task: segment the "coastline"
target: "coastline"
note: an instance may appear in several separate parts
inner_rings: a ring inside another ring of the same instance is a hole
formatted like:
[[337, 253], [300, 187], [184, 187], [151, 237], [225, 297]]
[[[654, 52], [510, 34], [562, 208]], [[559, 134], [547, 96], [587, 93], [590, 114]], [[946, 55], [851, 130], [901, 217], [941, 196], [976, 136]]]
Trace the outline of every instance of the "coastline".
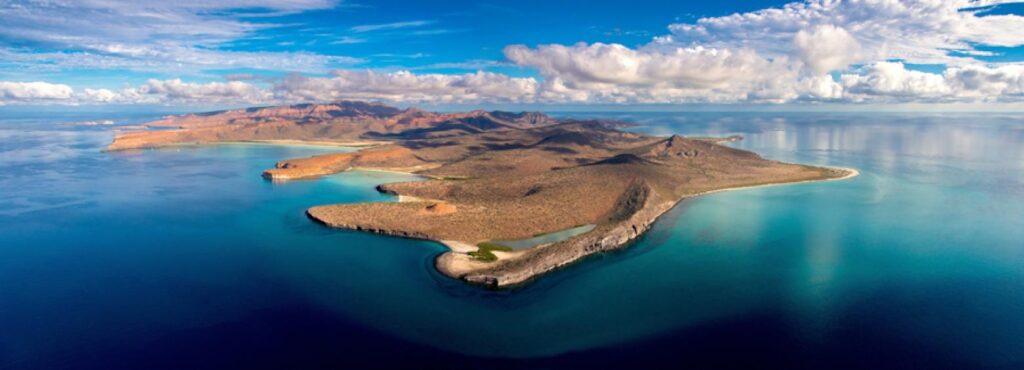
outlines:
[[[642, 176], [618, 180], [621, 188], [603, 193], [609, 208], [593, 214], [596, 226], [592, 230], [554, 242], [512, 251], [488, 251], [489, 260], [482, 260], [474, 253], [482, 249], [477, 243], [491, 239], [493, 228], [529, 225], [535, 229], [543, 223], [520, 218], [517, 223], [480, 223], [488, 219], [481, 207], [470, 208], [474, 218], [460, 220], [465, 224], [448, 224], [449, 232], [437, 224], [428, 229], [405, 223], [368, 223], [364, 220], [372, 213], [356, 213], [340, 217], [331, 215], [330, 205], [311, 207], [305, 211], [308, 217], [327, 226], [430, 241], [444, 245], [449, 250], [435, 257], [435, 267], [445, 276], [499, 289], [522, 284], [548, 272], [576, 262], [592, 255], [623, 248], [646, 232], [660, 216], [686, 199], [720, 192], [770, 186], [848, 179], [859, 175], [859, 171], [851, 168], [796, 165], [741, 154], [739, 150], [717, 145], [720, 140], [702, 139], [689, 141], [677, 135], [666, 138], [651, 139], [649, 155], [664, 160], [686, 161], [705, 151], [734, 160], [763, 162], [765, 166], [787, 166], [800, 170], [784, 175], [736, 179], [730, 183], [749, 184], [690, 193], [701, 189], [714, 188], [714, 183], [695, 188], [666, 187], [664, 177], [655, 180]], [[117, 148], [113, 150], [216, 144], [249, 144], [346, 148], [351, 150], [280, 161], [273, 168], [263, 171], [263, 177], [275, 182], [312, 178], [348, 171], [368, 171], [413, 175], [425, 180], [432, 179], [449, 180], [448, 176], [421, 175], [416, 173], [443, 165], [441, 160], [425, 161], [408, 148], [385, 142], [276, 139], [267, 140], [197, 141], [137, 148]], [[377, 190], [397, 196], [402, 209], [415, 215], [446, 215], [463, 210], [463, 204], [404, 195], [398, 190], [378, 185]], [[651, 164], [634, 153], [621, 153], [594, 163], [612, 165], [640, 166]], [[577, 132], [568, 138], [574, 140], [600, 140], [611, 134], [598, 131], [593, 138]], [[549, 226], [558, 225], [558, 221], [547, 220]], [[721, 140], [734, 141], [738, 137], [729, 137]], [[587, 189], [600, 194], [602, 189]], [[108, 149], [119, 142], [115, 139]], [[554, 134], [555, 139], [567, 139]], [[536, 191], [531, 188], [526, 197]], [[618, 176], [606, 173], [601, 176]]]
[[551, 271], [571, 265], [593, 255], [625, 248], [634, 240], [646, 233], [661, 216], [685, 200], [714, 193], [763, 187], [849, 179], [858, 176], [860, 172], [852, 168], [816, 166], [815, 167], [846, 171], [844, 176], [817, 179], [733, 187], [712, 190], [682, 197], [674, 201], [658, 202], [650, 197], [645, 198], [642, 205], [630, 218], [617, 224], [600, 226], [591, 231], [560, 242], [538, 247], [533, 253], [539, 256], [523, 263], [521, 259], [507, 261], [506, 266], [492, 266], [481, 271], [464, 272], [456, 253], [448, 252], [439, 255], [435, 261], [435, 267], [445, 275], [472, 283], [496, 289], [511, 288], [525, 284]]
[[[617, 223], [601, 225], [588, 232], [558, 242], [510, 252], [493, 252], [498, 259], [489, 263], [472, 259], [468, 253], [479, 249], [470, 242], [451, 240], [441, 240], [400, 230], [370, 230], [352, 225], [334, 224], [328, 220], [317, 217], [311, 209], [306, 212], [311, 219], [331, 227], [356, 230], [406, 238], [431, 241], [445, 246], [449, 250], [435, 257], [435, 266], [443, 275], [473, 284], [499, 289], [522, 285], [548, 272], [576, 263], [592, 255], [624, 248], [632, 241], [643, 235], [664, 214], [685, 200], [715, 193], [764, 187], [843, 180], [859, 176], [860, 172], [854, 168], [822, 166], [814, 167], [846, 172], [843, 176], [722, 188], [684, 196], [673, 201], [661, 199], [647, 187], [636, 190], [643, 204], [627, 219]], [[430, 204], [430, 200], [397, 194], [399, 202]], [[387, 171], [405, 173], [409, 172]]]
[[725, 188], [712, 190], [694, 194], [681, 198], [680, 201], [691, 198], [722, 192], [738, 190], [743, 190], [757, 188], [799, 184], [804, 183], [824, 182], [845, 180], [856, 177], [860, 175], [860, 171], [856, 169], [847, 167], [825, 166], [814, 166], [816, 167], [829, 169], [846, 171], [848, 173], [841, 177], [794, 181], [788, 182], [781, 182], [761, 184]]
[[[668, 137], [617, 130], [626, 123], [600, 120], [559, 120], [537, 112], [516, 113], [478, 110], [464, 113], [441, 114], [412, 109], [403, 110], [372, 103], [346, 101], [329, 104], [254, 108], [172, 118], [145, 124], [150, 127], [172, 124], [178, 129], [116, 134], [106, 151], [217, 144], [267, 145], [320, 147], [324, 153], [278, 161], [261, 176], [275, 183], [319, 177], [349, 171], [366, 171], [413, 175], [416, 179], [376, 185], [379, 192], [397, 196], [397, 202], [372, 202], [319, 205], [305, 210], [310, 218], [332, 227], [434, 241], [449, 248], [434, 261], [439, 271], [450, 277], [494, 288], [516, 285], [594, 254], [621, 248], [647, 231], [661, 215], [685, 199], [718, 192], [767, 186], [851, 178], [859, 174], [858, 170], [794, 164], [765, 159], [755, 153], [722, 144], [742, 140], [742, 136], [685, 138], [677, 133]], [[500, 244], [520, 241], [583, 224], [595, 225], [589, 230], [516, 250]]]
[[251, 143], [275, 145], [296, 146], [338, 147], [347, 148], [354, 148], [359, 149], [387, 144], [389, 142], [377, 141], [356, 141], [346, 142], [334, 141], [312, 140], [241, 140], [239, 141], [230, 141], [224, 143]]
[[263, 145], [286, 146], [311, 147], [332, 148], [346, 148], [354, 150], [352, 151], [383, 145], [390, 144], [386, 142], [362, 141], [346, 142], [320, 141], [312, 140], [308, 141], [304, 140], [232, 140], [228, 141], [202, 141], [171, 143], [156, 145], [110, 149], [117, 141], [113, 142], [101, 151], [108, 152], [142, 150], [152, 150], [164, 148], [216, 145]]

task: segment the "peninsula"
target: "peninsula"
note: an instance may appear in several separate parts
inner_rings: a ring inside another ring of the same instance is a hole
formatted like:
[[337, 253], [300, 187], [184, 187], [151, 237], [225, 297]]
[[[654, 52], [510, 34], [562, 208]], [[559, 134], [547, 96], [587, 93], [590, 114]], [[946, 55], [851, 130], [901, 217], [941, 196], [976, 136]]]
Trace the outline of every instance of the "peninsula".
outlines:
[[[556, 119], [541, 113], [486, 112], [436, 113], [413, 109], [400, 109], [373, 103], [345, 101], [331, 104], [307, 104], [226, 111], [170, 117], [146, 125], [152, 129], [119, 134], [107, 150], [118, 150], [233, 141], [309, 142], [367, 146], [363, 150], [280, 161], [262, 175], [274, 181], [309, 178], [355, 169], [398, 171], [422, 175], [423, 181], [379, 184], [378, 191], [396, 195], [400, 201], [315, 206], [307, 211], [309, 217], [329, 226], [441, 242], [451, 249], [436, 259], [436, 268], [446, 276], [492, 287], [511, 287], [592, 255], [621, 248], [648, 230], [656, 219], [683, 199], [719, 190], [762, 185], [840, 179], [857, 175], [854, 170], [792, 164], [764, 159], [754, 153], [720, 145], [719, 141], [735, 141], [737, 136], [723, 139], [650, 136], [621, 130], [629, 124], [617, 121]], [[567, 230], [585, 230], [525, 248], [510, 248], [501, 242], [526, 240]]]

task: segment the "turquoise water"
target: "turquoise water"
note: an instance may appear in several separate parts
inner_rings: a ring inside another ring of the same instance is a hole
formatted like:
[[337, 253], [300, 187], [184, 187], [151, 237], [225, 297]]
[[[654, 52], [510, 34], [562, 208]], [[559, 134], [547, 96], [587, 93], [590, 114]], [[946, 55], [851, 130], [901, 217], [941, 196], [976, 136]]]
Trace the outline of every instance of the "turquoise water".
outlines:
[[515, 240], [496, 240], [492, 242], [515, 249], [525, 249], [535, 247], [542, 244], [547, 244], [565, 240], [577, 235], [585, 233], [593, 229], [597, 225], [584, 225], [536, 236], [532, 238]]
[[635, 130], [661, 134], [745, 135], [736, 145], [773, 159], [858, 168], [862, 175], [846, 181], [779, 186], [719, 193], [684, 202], [659, 221], [648, 235], [625, 251], [598, 256], [513, 291], [486, 291], [442, 277], [432, 267], [433, 258], [445, 249], [437, 244], [327, 229], [306, 219], [305, 208], [325, 203], [393, 200], [372, 190], [377, 183], [412, 179], [404, 175], [358, 172], [275, 185], [258, 177], [261, 171], [280, 159], [323, 153], [337, 148], [258, 145], [222, 145], [117, 153], [99, 152], [113, 135], [105, 128], [62, 126], [59, 119], [5, 119], [0, 130], [0, 368], [122, 368], [325, 367], [432, 364], [444, 367], [579, 367], [588, 366], [814, 368], [1021, 368], [1024, 360], [1024, 174], [1024, 118], [1010, 115], [742, 114], [618, 114], [644, 124]]

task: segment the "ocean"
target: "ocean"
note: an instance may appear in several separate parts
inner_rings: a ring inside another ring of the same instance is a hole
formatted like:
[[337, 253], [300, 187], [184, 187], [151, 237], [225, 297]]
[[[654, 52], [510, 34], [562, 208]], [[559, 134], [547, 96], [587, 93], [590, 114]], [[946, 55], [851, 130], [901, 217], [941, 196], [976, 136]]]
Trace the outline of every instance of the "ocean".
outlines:
[[684, 201], [658, 221], [650, 232], [623, 251], [596, 256], [514, 290], [490, 291], [448, 279], [433, 269], [433, 259], [446, 249], [435, 243], [330, 229], [309, 220], [303, 211], [310, 206], [341, 202], [395, 201], [373, 189], [379, 183], [416, 180], [416, 176], [377, 172], [352, 172], [276, 185], [259, 177], [278, 160], [343, 150], [329, 147], [227, 144], [108, 153], [101, 150], [113, 137], [111, 126], [137, 124], [154, 116], [111, 113], [0, 118], [0, 369], [305, 368], [808, 368], [1024, 369], [1024, 127], [1024, 114], [958, 113], [563, 113], [559, 116], [620, 118], [638, 123], [632, 130], [659, 135], [744, 136], [730, 144], [774, 160], [857, 168], [861, 176], [846, 180], [727, 191]]

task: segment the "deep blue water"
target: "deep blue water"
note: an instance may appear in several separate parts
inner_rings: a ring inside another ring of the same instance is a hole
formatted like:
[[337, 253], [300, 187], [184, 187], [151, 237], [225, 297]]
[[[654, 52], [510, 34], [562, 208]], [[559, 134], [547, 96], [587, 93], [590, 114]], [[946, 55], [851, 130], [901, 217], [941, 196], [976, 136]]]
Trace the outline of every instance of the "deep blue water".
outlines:
[[107, 127], [63, 126], [68, 121], [113, 117], [118, 124], [145, 121], [145, 116], [4, 117], [0, 124], [0, 368], [338, 368], [394, 366], [460, 368], [648, 367], [677, 368], [1024, 368], [1024, 115], [967, 114], [651, 113], [603, 115], [640, 121], [636, 130], [659, 134], [744, 135], [735, 145], [773, 159], [858, 168], [862, 176], [846, 181], [779, 186], [721, 193], [686, 201], [660, 220], [648, 235], [624, 251], [595, 257], [514, 291], [486, 291], [439, 276], [431, 262], [444, 249], [437, 244], [328, 229], [310, 222], [302, 213], [309, 205], [391, 199], [373, 191], [373, 184], [414, 179], [403, 175], [363, 172], [347, 173], [316, 180], [274, 184], [261, 180], [258, 173], [280, 159], [329, 152], [337, 148], [257, 145], [221, 145], [112, 153], [99, 151], [113, 136]]

